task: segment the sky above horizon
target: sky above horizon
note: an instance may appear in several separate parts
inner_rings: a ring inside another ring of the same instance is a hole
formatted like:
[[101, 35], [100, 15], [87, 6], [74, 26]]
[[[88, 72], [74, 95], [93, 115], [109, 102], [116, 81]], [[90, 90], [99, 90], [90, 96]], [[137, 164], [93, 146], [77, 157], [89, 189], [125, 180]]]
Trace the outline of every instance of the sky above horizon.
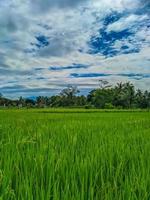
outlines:
[[145, 90], [150, 90], [150, 0], [54, 0], [0, 0], [0, 93], [6, 96], [15, 98], [21, 96], [27, 97], [32, 96], [45, 95], [49, 96], [57, 93], [68, 85], [77, 86], [83, 95], [92, 89], [98, 87], [100, 79], [109, 81], [112, 84], [130, 81], [138, 88]]

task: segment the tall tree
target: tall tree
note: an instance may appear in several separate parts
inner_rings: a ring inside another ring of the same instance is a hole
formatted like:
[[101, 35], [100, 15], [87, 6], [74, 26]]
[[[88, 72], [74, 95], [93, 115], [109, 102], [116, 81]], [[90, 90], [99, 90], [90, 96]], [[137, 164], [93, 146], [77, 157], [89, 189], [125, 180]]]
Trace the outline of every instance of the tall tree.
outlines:
[[61, 96], [62, 106], [74, 106], [75, 104], [75, 98], [77, 93], [79, 93], [79, 89], [78, 91], [77, 87], [73, 86], [68, 86], [68, 87], [62, 90], [60, 94]]

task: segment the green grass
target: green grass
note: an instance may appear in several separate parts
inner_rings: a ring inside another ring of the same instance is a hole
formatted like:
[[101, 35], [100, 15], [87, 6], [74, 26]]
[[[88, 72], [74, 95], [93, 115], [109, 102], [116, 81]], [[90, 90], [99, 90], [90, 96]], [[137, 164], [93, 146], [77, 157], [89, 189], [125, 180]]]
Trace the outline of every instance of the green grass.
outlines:
[[132, 111], [111, 111], [111, 112], [95, 110], [80, 110], [68, 109], [38, 110], [0, 110], [0, 200], [138, 200], [146, 200], [150, 199], [150, 112]]

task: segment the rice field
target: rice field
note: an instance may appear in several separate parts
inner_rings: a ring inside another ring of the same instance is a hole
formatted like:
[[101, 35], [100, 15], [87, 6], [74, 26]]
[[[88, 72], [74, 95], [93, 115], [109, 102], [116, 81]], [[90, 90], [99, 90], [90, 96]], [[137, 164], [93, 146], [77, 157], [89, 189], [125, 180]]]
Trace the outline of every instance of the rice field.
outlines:
[[150, 112], [143, 111], [112, 111], [88, 110], [55, 109], [51, 110], [0, 110], [0, 200], [150, 200]]

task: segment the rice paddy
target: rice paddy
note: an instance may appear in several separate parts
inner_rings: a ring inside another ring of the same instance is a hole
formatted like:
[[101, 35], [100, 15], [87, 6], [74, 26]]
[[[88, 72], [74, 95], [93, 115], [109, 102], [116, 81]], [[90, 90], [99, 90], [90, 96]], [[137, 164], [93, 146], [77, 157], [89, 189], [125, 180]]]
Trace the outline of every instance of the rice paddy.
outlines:
[[150, 199], [150, 112], [142, 111], [116, 111], [82, 110], [69, 109], [49, 110], [32, 110], [0, 110], [0, 200], [146, 200]]

